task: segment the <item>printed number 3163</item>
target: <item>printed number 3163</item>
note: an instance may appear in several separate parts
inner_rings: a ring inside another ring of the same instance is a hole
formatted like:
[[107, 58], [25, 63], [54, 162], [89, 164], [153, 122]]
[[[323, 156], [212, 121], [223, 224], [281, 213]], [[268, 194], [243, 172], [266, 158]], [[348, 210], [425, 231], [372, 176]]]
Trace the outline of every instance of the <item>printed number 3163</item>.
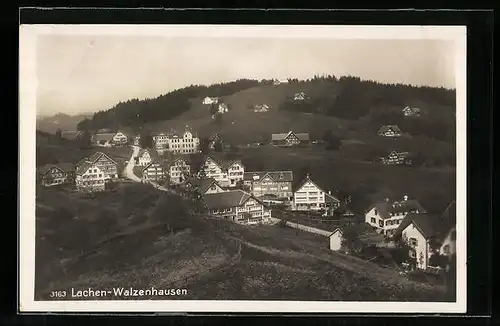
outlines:
[[50, 298], [62, 298], [66, 297], [66, 291], [62, 290], [63, 291], [51, 291]]

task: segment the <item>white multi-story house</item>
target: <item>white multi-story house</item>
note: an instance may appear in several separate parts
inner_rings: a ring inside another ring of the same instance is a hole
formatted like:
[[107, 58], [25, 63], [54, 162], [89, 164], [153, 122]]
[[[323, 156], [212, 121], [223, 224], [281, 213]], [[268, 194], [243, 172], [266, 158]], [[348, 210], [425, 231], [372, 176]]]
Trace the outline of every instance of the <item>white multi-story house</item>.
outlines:
[[166, 151], [168, 150], [169, 142], [169, 137], [167, 133], [161, 132], [153, 135], [153, 140], [155, 147], [156, 151], [160, 154], [162, 154]]
[[219, 98], [217, 97], [205, 97], [202, 102], [202, 104], [215, 104], [219, 102]]
[[153, 162], [154, 161], [159, 161], [159, 156], [156, 150], [147, 148], [148, 149], [141, 149], [135, 159], [136, 159], [136, 165], [141, 166], [146, 166]]
[[250, 188], [251, 193], [258, 198], [269, 195], [273, 195], [278, 199], [285, 199], [289, 202], [293, 195], [292, 185], [293, 181], [293, 171], [256, 171], [254, 172], [244, 172], [244, 185]]
[[206, 177], [215, 179], [221, 187], [234, 187], [239, 183], [237, 182], [243, 181], [245, 169], [243, 165], [240, 160], [235, 160], [220, 162], [213, 157], [207, 156], [202, 166], [203, 171]]
[[186, 129], [182, 135], [175, 133], [169, 134], [167, 140], [168, 144], [168, 148], [167, 150], [175, 154], [190, 154], [197, 153], [199, 148], [200, 141], [199, 137], [190, 130]]
[[78, 170], [80, 165], [90, 164], [100, 169], [104, 174], [105, 179], [119, 179], [119, 167], [118, 163], [107, 155], [101, 152], [96, 152], [89, 158], [85, 158], [79, 161], [76, 165]]
[[365, 214], [365, 222], [372, 226], [380, 233], [388, 237], [392, 237], [394, 233], [406, 216], [410, 213], [420, 214], [421, 213], [426, 213], [425, 209], [420, 204], [417, 200], [408, 199], [408, 196], [404, 196], [404, 200], [391, 202], [388, 198], [383, 202], [378, 203], [370, 207]]
[[165, 180], [167, 178], [167, 174], [164, 167], [161, 163], [157, 161], [153, 161], [144, 167], [141, 172], [142, 172], [142, 178], [143, 182], [149, 182], [147, 181], [157, 182]]
[[307, 210], [316, 211], [323, 210], [329, 212], [335, 210], [340, 204], [340, 200], [333, 196], [330, 191], [326, 192], [324, 190], [311, 180], [309, 174], [307, 174], [306, 177], [294, 192], [293, 199], [292, 210]]
[[[431, 260], [432, 256], [441, 254], [447, 256], [454, 254], [455, 248], [450, 245], [455, 229], [455, 225], [451, 225], [439, 215], [424, 213], [409, 213], [395, 231], [395, 237], [402, 239], [410, 248], [410, 257], [415, 258], [416, 268], [426, 270], [433, 267], [438, 268], [443, 268], [437, 264], [433, 264]], [[448, 252], [444, 252], [443, 247], [448, 246]]]
[[271, 218], [271, 210], [260, 201], [247, 192], [238, 189], [222, 192], [212, 193], [208, 193], [203, 196], [204, 203], [209, 210], [210, 214], [242, 224], [256, 224], [267, 223]]
[[410, 107], [411, 106], [406, 106], [406, 107], [402, 109], [404, 116], [409, 117], [411, 117], [420, 116], [420, 112], [421, 112], [420, 108]]
[[127, 143], [128, 139], [128, 138], [125, 134], [121, 132], [118, 132], [113, 136], [112, 141], [113, 143], [118, 145], [122, 145]]
[[402, 130], [396, 125], [384, 125], [379, 129], [378, 134], [379, 136], [388, 137], [398, 137], [402, 136]]
[[88, 191], [92, 192], [97, 191], [101, 191], [105, 190], [105, 173], [98, 167], [96, 165], [89, 162], [84, 162], [83, 164], [79, 165], [76, 171], [75, 176], [75, 182], [76, 186], [79, 191]]
[[181, 184], [185, 182], [190, 176], [191, 170], [189, 162], [185, 159], [181, 157], [178, 157], [171, 160], [168, 166], [168, 172], [170, 179], [170, 184]]
[[73, 183], [74, 175], [74, 165], [70, 163], [59, 163], [57, 164], [48, 164], [37, 168], [38, 177], [42, 186], [47, 187], [55, 186], [56, 185], [69, 184]]

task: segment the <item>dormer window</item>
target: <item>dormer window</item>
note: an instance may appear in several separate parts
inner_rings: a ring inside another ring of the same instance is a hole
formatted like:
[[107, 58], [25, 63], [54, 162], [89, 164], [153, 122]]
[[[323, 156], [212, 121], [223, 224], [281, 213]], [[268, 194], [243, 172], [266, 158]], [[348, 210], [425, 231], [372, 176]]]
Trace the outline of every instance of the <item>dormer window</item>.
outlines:
[[279, 175], [279, 179], [283, 179], [283, 175], [281, 172]]

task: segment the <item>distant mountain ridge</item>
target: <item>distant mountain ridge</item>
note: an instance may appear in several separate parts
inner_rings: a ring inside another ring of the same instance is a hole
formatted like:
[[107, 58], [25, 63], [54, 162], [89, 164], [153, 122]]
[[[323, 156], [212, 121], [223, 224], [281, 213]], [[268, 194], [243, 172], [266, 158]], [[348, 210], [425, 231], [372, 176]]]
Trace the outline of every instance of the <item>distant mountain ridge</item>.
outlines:
[[58, 113], [51, 116], [37, 116], [36, 125], [38, 130], [50, 133], [56, 133], [57, 129], [66, 130], [76, 130], [78, 123], [84, 119], [92, 117], [93, 115], [92, 113], [82, 114], [70, 115], [63, 113]]

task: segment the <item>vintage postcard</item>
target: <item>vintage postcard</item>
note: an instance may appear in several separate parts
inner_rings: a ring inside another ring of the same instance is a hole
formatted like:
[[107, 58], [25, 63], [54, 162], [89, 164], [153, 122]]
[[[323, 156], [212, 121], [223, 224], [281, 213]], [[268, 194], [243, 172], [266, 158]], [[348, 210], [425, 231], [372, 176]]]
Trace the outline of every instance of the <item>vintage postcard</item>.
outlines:
[[466, 312], [466, 27], [452, 26], [108, 25], [20, 25], [20, 137], [19, 292], [21, 312], [144, 312], [415, 313]]

